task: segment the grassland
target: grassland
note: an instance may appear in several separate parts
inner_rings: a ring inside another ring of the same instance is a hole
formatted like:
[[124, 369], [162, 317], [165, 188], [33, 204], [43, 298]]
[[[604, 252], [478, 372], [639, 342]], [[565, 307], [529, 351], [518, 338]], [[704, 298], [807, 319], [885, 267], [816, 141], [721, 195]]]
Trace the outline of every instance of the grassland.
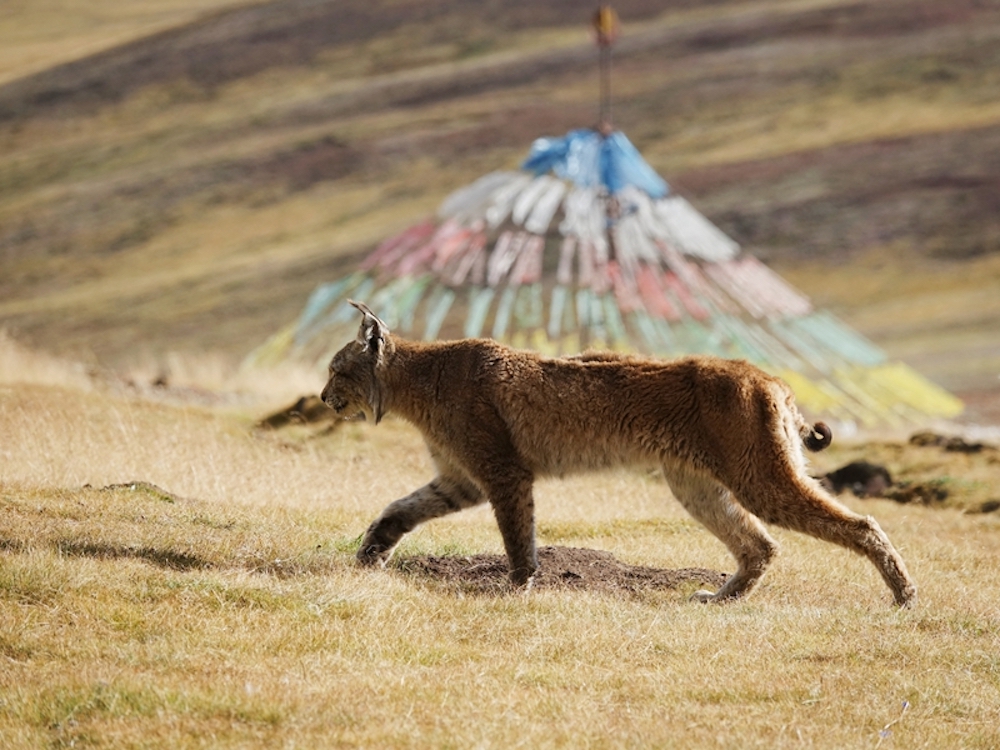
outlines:
[[[860, 456], [884, 460], [901, 479], [940, 478], [954, 490], [947, 502], [929, 506], [843, 497], [853, 508], [876, 515], [901, 551], [921, 589], [919, 606], [898, 612], [872, 566], [844, 550], [775, 529], [783, 553], [752, 598], [732, 606], [700, 606], [686, 601], [695, 583], [675, 589], [486, 591], [394, 567], [371, 571], [352, 564], [359, 534], [385, 503], [427, 480], [430, 467], [416, 434], [402, 422], [259, 433], [252, 423], [320, 374], [286, 371], [210, 377], [216, 367], [188, 362], [189, 382], [155, 392], [96, 376], [6, 340], [0, 343], [0, 729], [4, 747], [639, 747], [992, 748], [1000, 742], [1000, 616], [992, 584], [1000, 542], [1000, 514], [974, 512], [1000, 481], [996, 451], [972, 457], [894, 442], [841, 444], [817, 457], [817, 471]], [[682, 512], [658, 477], [621, 472], [540, 483], [538, 507], [540, 543], [607, 550], [626, 563], [671, 569], [699, 567], [731, 571], [731, 559], [718, 542]], [[428, 524], [407, 537], [395, 560], [501, 551], [499, 535], [487, 508]]]
[[[872, 566], [845, 551], [775, 529], [783, 552], [753, 597], [734, 606], [704, 607], [686, 601], [695, 584], [609, 591], [540, 586], [529, 593], [466, 585], [404, 564], [429, 557], [500, 553], [501, 541], [486, 507], [427, 525], [407, 537], [389, 570], [361, 570], [352, 563], [359, 534], [386, 503], [425, 482], [431, 470], [416, 434], [401, 422], [261, 433], [256, 419], [319, 386], [322, 373], [290, 364], [279, 370], [238, 370], [234, 363], [297, 314], [314, 283], [340, 274], [377, 240], [433, 210], [446, 192], [491, 168], [516, 166], [533, 137], [590, 124], [595, 114], [594, 50], [573, 2], [507, 3], [342, 0], [236, 3], [153, 0], [76, 4], [45, 0], [0, 8], [0, 303], [0, 412], [0, 745], [6, 747], [151, 747], [994, 748], [1000, 745], [1000, 612], [994, 595], [1000, 528], [998, 452], [958, 453], [907, 444], [905, 435], [837, 442], [813, 461], [819, 473], [860, 457], [886, 464], [896, 479], [947, 490], [947, 499], [924, 504], [842, 498], [882, 522], [921, 587], [917, 609], [897, 612]], [[962, 0], [771, 0], [704, 3], [621, 0], [624, 35], [616, 53], [616, 121], [679, 192], [821, 303], [945, 385], [993, 399], [979, 412], [1000, 423], [996, 400], [1000, 137], [996, 4]], [[732, 570], [726, 549], [684, 514], [655, 475], [614, 473], [539, 484], [539, 543], [606, 550], [629, 565]], [[149, 385], [169, 371], [169, 388]]]

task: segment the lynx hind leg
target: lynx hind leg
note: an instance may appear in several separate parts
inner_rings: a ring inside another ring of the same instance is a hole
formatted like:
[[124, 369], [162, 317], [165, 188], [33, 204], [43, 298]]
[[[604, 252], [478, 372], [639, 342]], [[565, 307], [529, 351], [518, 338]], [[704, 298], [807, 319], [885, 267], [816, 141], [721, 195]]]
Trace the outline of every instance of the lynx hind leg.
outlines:
[[916, 587], [909, 575], [903, 560], [873, 517], [860, 515], [843, 506], [827, 493], [811, 478], [787, 471], [762, 486], [741, 491], [740, 496], [745, 505], [764, 521], [840, 545], [866, 557], [874, 564], [892, 592], [896, 604], [903, 607], [911, 607], [916, 601]]
[[387, 506], [367, 530], [357, 554], [358, 561], [366, 566], [385, 562], [400, 539], [407, 533], [423, 522], [471, 507], [483, 501], [482, 493], [469, 480], [440, 475], [429, 483]]
[[715, 592], [699, 590], [691, 598], [703, 602], [724, 602], [745, 596], [759, 581], [777, 552], [777, 545], [757, 518], [740, 506], [726, 488], [715, 480], [690, 472], [667, 467], [664, 472], [674, 495], [690, 514], [723, 542], [737, 561], [737, 571]]

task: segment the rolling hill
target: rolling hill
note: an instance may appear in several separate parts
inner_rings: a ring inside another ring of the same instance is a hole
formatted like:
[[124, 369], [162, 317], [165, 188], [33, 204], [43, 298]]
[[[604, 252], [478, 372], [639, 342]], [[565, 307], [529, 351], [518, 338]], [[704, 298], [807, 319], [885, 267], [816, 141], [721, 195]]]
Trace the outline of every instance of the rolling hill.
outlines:
[[[592, 124], [597, 115], [596, 53], [587, 24], [592, 6], [578, 3], [310, 0], [226, 4], [119, 2], [104, 25], [63, 23], [61, 45], [39, 14], [8, 10], [0, 28], [34, 50], [30, 67], [7, 66], [0, 94], [0, 324], [30, 345], [110, 367], [171, 352], [215, 352], [236, 361], [297, 314], [316, 282], [342, 273], [379, 239], [432, 211], [444, 195], [488, 170], [517, 166], [533, 138]], [[624, 30], [615, 52], [615, 120], [671, 185], [744, 246], [889, 351], [999, 419], [1000, 335], [1000, 6], [980, 0], [786, 0], [697, 2], [617, 2]]]

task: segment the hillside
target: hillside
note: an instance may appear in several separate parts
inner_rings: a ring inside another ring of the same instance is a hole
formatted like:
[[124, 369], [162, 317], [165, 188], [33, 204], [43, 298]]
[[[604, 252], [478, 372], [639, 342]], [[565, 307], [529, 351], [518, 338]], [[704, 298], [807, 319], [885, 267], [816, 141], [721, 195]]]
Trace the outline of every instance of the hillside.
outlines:
[[234, 4], [234, 0], [153, 0], [149, 2], [119, 2], [115, 0], [90, 0], [85, 4], [62, 0], [33, 0], [29, 2], [9, 2], [0, 9], [0, 37], [4, 42], [0, 49], [0, 83], [6, 83], [50, 68], [61, 63], [70, 62], [163, 30], [188, 24], [207, 13]]
[[[151, 3], [118, 44], [99, 44], [101, 32], [65, 24], [65, 45], [36, 45], [37, 62], [0, 88], [0, 323], [21, 341], [65, 355], [114, 367], [178, 352], [214, 352], [236, 361], [297, 314], [314, 283], [343, 272], [380, 238], [430, 212], [447, 192], [490, 169], [517, 166], [533, 138], [591, 124], [596, 116], [596, 53], [586, 28], [591, 8], [575, 3], [376, 2], [296, 0], [241, 4]], [[1000, 357], [1000, 121], [1000, 7], [976, 0], [782, 0], [712, 2], [617, 2], [624, 29], [615, 57], [615, 120], [674, 187], [752, 252], [884, 347], [993, 414]], [[27, 34], [40, 18], [15, 9], [0, 28]], [[67, 59], [71, 48], [99, 50]]]

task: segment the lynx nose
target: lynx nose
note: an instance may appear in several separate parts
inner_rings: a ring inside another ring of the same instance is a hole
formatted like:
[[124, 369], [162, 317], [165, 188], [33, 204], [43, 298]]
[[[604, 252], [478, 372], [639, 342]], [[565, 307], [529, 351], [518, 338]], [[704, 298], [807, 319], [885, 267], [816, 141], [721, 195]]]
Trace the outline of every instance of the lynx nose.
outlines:
[[329, 384], [323, 389], [320, 398], [328, 407], [335, 408], [333, 401], [334, 400], [331, 391]]

